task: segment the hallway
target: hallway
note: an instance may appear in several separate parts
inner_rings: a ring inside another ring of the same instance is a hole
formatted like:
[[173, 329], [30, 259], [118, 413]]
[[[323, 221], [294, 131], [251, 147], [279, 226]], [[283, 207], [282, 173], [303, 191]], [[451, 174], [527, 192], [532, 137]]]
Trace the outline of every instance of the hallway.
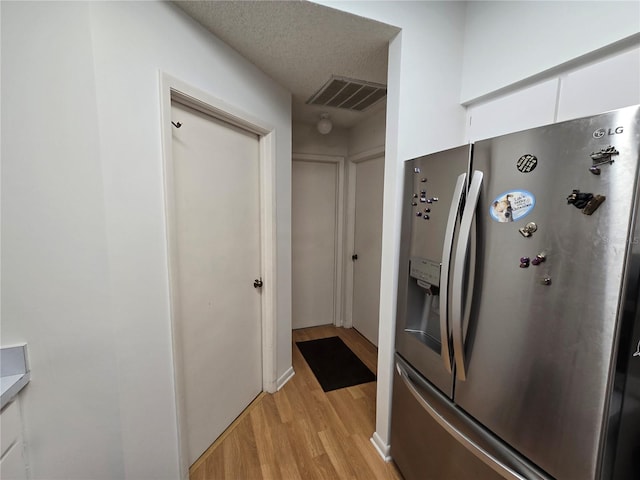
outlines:
[[276, 394], [261, 394], [214, 444], [190, 469], [190, 480], [232, 479], [237, 480], [272, 479], [293, 480], [365, 479], [398, 480], [402, 478], [393, 464], [384, 462], [369, 440], [375, 429], [375, 409], [376, 383], [368, 383], [324, 393], [294, 342], [334, 336], [339, 336], [375, 374], [377, 349], [354, 330], [324, 326], [293, 331], [293, 364], [296, 375]]

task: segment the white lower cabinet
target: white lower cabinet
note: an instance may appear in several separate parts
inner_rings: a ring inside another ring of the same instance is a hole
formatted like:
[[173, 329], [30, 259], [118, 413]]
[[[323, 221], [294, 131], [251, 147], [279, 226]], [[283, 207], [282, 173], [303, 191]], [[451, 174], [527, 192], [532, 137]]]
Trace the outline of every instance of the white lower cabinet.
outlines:
[[0, 414], [0, 479], [5, 480], [27, 480], [27, 468], [24, 453], [24, 445], [22, 433], [22, 426], [18, 401], [14, 400], [3, 409]]
[[0, 459], [0, 477], [4, 480], [27, 480], [27, 472], [23, 454], [23, 450], [22, 441], [21, 443], [12, 445], [8, 451], [2, 459]]

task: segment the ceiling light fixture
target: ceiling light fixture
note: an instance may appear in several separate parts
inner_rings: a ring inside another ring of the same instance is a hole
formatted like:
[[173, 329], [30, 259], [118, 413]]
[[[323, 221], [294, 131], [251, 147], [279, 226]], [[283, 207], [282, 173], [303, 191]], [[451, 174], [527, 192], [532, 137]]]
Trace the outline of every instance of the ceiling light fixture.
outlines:
[[317, 129], [320, 134], [325, 135], [331, 132], [333, 126], [328, 113], [320, 113], [320, 119], [317, 124]]

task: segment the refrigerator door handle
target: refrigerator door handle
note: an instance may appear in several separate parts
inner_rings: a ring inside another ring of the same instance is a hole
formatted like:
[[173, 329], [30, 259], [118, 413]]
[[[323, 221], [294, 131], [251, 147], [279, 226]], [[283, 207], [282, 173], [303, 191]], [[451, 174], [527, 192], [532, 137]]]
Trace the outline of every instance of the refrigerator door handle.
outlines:
[[449, 279], [449, 272], [455, 227], [462, 201], [467, 173], [462, 173], [458, 177], [450, 207], [444, 240], [441, 269], [439, 310], [440, 314], [441, 350], [441, 356], [443, 360], [445, 368], [448, 373], [452, 373], [452, 359], [450, 351], [449, 322], [448, 301]]
[[498, 474], [508, 480], [548, 480], [547, 476], [535, 468], [523, 462], [496, 439], [473, 424], [472, 420], [465, 418], [452, 407], [442, 394], [422, 380], [417, 379], [419, 387], [400, 363], [396, 362], [396, 369], [403, 383], [422, 408], [447, 432], [465, 448]]
[[[483, 172], [476, 170], [473, 174], [462, 217], [460, 229], [460, 236], [457, 244], [452, 285], [452, 306], [451, 310], [453, 346], [457, 378], [462, 381], [466, 380], [466, 371], [464, 345], [464, 334], [463, 289], [465, 273], [465, 268], [468, 256], [472, 225], [473, 222], [483, 180]], [[466, 295], [473, 295], [470, 290]]]

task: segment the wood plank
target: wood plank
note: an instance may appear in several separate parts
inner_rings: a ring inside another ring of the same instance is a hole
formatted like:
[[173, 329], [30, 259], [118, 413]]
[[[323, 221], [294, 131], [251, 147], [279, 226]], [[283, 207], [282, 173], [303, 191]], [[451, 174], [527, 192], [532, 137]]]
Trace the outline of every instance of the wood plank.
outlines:
[[325, 451], [315, 429], [312, 428], [307, 418], [301, 418], [292, 423], [293, 430], [292, 435], [295, 435], [294, 442], [294, 446], [302, 447], [307, 454], [312, 458], [316, 458], [326, 453]]
[[227, 436], [233, 432], [238, 425], [242, 422], [245, 417], [249, 415], [250, 411], [260, 403], [260, 399], [266, 394], [262, 392], [251, 402], [231, 424], [214, 442], [193, 464], [189, 469], [190, 474], [199, 468], [203, 464], [204, 464], [211, 453], [216, 449], [218, 445], [222, 444]]
[[251, 412], [250, 419], [256, 439], [257, 451], [263, 479], [271, 479], [276, 480], [281, 477], [277, 461], [278, 453], [273, 442], [271, 440], [271, 430], [272, 430], [270, 418], [267, 411], [264, 406], [262, 401], [259, 406]]
[[217, 448], [211, 451], [207, 457], [205, 463], [200, 465], [196, 471], [200, 470], [205, 472], [204, 479], [209, 479], [226, 478], [224, 456], [224, 443], [220, 443]]
[[241, 422], [238, 426], [227, 438], [224, 443], [223, 456], [225, 478], [259, 478], [261, 474], [261, 466], [258, 458], [255, 438], [252, 427], [250, 422]]
[[284, 479], [299, 480], [303, 480], [303, 477], [300, 472], [292, 443], [288, 435], [287, 426], [283, 424], [273, 425], [270, 432], [272, 441], [275, 443], [275, 448], [278, 454], [276, 459], [280, 472], [280, 478]]
[[280, 391], [272, 395], [263, 393], [207, 451], [190, 469], [190, 480], [238, 479], [297, 480], [355, 479], [360, 480], [401, 480], [402, 478], [393, 463], [385, 463], [369, 440], [375, 428], [375, 412], [376, 386], [374, 382], [328, 392], [323, 391], [294, 342], [339, 336], [370, 369], [375, 372], [377, 349], [355, 330], [339, 328], [329, 325], [293, 331], [292, 360], [296, 374]]
[[349, 435], [357, 433], [371, 436], [375, 430], [375, 419], [370, 416], [366, 403], [366, 400], [353, 398], [347, 389], [338, 389], [327, 394], [333, 408], [344, 425]]
[[354, 478], [361, 479], [365, 478], [370, 479], [376, 478], [376, 474], [374, 471], [384, 464], [383, 458], [379, 458], [379, 461], [373, 462], [371, 457], [364, 456], [356, 443], [357, 439], [362, 438], [359, 434], [350, 435], [350, 437], [342, 443], [344, 456], [349, 459], [351, 467], [355, 473]]
[[306, 480], [324, 480], [320, 475], [316, 466], [318, 457], [325, 454], [323, 450], [314, 456], [311, 449], [307, 448], [307, 440], [310, 432], [304, 421], [294, 421], [286, 424], [287, 434], [291, 442], [293, 458], [296, 464], [302, 478]]
[[281, 423], [287, 423], [293, 420], [294, 416], [294, 412], [290, 402], [286, 393], [282, 391], [277, 392], [272, 396], [274, 400], [279, 416]]
[[[353, 468], [353, 459], [348, 457], [345, 452], [343, 446], [343, 442], [346, 442], [349, 438], [340, 436], [330, 429], [318, 433], [319, 437], [332, 464], [338, 475], [338, 479], [357, 479], [356, 472]], [[372, 478], [370, 477], [361, 477], [364, 478]]]
[[199, 468], [195, 469], [194, 471], [190, 472], [190, 480], [206, 480], [205, 469], [204, 464]]
[[370, 437], [360, 434], [356, 434], [351, 437], [352, 442], [359, 451], [364, 460], [371, 468], [373, 475], [371, 478], [375, 478], [377, 480], [401, 480], [402, 476], [393, 462], [384, 462], [371, 442]]

